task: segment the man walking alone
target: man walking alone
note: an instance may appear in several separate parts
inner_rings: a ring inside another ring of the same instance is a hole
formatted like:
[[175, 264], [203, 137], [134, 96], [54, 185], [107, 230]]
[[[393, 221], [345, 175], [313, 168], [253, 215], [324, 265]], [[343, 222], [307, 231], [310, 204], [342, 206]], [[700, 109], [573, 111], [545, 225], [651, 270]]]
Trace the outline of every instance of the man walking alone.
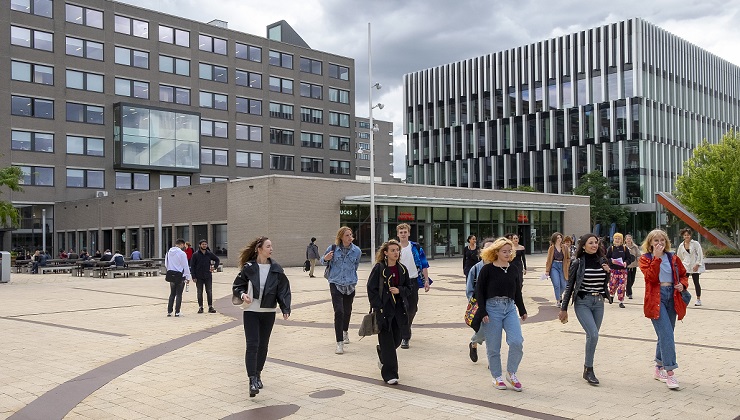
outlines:
[[213, 307], [212, 290], [212, 280], [211, 261], [214, 261], [214, 267], [218, 267], [220, 263], [219, 258], [208, 249], [208, 242], [204, 239], [199, 242], [199, 249], [194, 252], [190, 262], [191, 272], [196, 283], [197, 289], [197, 296], [199, 307], [198, 314], [204, 313], [203, 300], [203, 289], [205, 285], [205, 288], [209, 308], [208, 313], [217, 313]]
[[317, 261], [320, 257], [318, 247], [315, 243], [316, 238], [312, 236], [310, 244], [307, 246], [306, 253], [306, 259], [310, 261], [310, 266], [309, 277], [314, 278], [314, 269]]

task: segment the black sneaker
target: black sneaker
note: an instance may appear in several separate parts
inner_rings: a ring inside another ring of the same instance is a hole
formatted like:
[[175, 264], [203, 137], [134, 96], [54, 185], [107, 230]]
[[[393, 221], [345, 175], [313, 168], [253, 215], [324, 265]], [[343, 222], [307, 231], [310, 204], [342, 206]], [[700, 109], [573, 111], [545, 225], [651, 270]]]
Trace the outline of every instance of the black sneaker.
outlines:
[[400, 347], [403, 349], [408, 349], [410, 348], [409, 341], [408, 339], [402, 339]]
[[474, 347], [472, 342], [470, 342], [469, 345], [469, 356], [472, 362], [474, 362], [474, 363], [478, 361], [477, 347]]
[[211, 313], [215, 313], [218, 312], [214, 309], [216, 308], [211, 307], [210, 306], [208, 312]]
[[621, 308], [625, 308], [625, 306], [621, 301], [619, 304], [620, 309]]
[[614, 297], [613, 295], [609, 295], [608, 300], [609, 304], [613, 304]]
[[203, 307], [200, 307], [197, 313], [200, 314], [204, 313], [204, 311]]
[[626, 296], [629, 298], [627, 299], [633, 299], [633, 296], [631, 295]]
[[172, 316], [172, 312], [168, 312], [170, 313], [167, 313], [167, 317], [171, 317]]

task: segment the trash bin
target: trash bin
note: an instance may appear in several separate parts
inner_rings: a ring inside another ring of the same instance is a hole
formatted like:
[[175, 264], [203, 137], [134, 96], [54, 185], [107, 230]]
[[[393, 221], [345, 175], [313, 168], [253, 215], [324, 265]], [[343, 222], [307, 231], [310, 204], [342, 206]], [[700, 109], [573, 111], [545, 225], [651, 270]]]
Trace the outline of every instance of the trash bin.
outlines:
[[5, 251], [0, 251], [0, 283], [7, 283], [10, 281], [11, 265], [11, 257], [9, 252]]

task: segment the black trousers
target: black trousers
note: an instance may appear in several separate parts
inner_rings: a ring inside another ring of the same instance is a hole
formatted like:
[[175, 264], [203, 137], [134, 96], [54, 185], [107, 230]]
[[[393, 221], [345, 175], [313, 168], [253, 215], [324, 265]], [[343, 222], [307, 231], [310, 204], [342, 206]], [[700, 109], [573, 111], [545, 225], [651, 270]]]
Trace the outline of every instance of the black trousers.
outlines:
[[205, 285], [205, 290], [207, 297], [207, 302], [209, 308], [213, 306], [212, 291], [212, 276], [209, 275], [207, 278], [200, 278], [196, 279], [197, 292], [197, 296], [199, 307], [203, 308], [203, 290]]
[[354, 291], [351, 295], [345, 295], [338, 291], [334, 283], [330, 283], [330, 290], [334, 312], [335, 341], [338, 342], [343, 341], [343, 332], [348, 331], [350, 322], [353, 302], [355, 295]]
[[386, 381], [399, 378], [398, 371], [397, 349], [400, 345], [401, 341], [401, 334], [402, 326], [397, 317], [393, 317], [390, 322], [389, 329], [382, 329], [378, 335], [379, 351], [378, 355], [382, 364], [381, 373], [383, 380]]
[[[411, 339], [411, 326], [418, 310], [419, 290], [421, 290], [417, 287], [412, 287], [412, 291], [408, 298], [408, 323], [404, 323], [401, 330], [402, 338], [403, 339], [407, 340]], [[412, 279], [413, 286], [416, 286], [417, 279]]]
[[169, 313], [173, 312], [173, 302], [175, 305], [175, 312], [178, 313], [180, 312], [182, 300], [182, 294], [184, 289], [185, 281], [176, 281], [174, 282], [170, 282], [170, 293], [168, 301], [168, 308], [167, 312]]
[[691, 273], [691, 275], [694, 285], [696, 292], [696, 298], [700, 300], [701, 294], [701, 287], [699, 282], [699, 278], [700, 274], [698, 273]]
[[263, 369], [265, 364], [271, 332], [274, 325], [276, 314], [274, 311], [268, 312], [263, 312], [243, 311], [243, 322], [246, 342], [245, 363], [248, 376], [257, 376]]
[[635, 282], [636, 277], [636, 273], [637, 267], [632, 267], [634, 268], [627, 268], [628, 274], [626, 289], [626, 293], [628, 297], [631, 297], [633, 293], [632, 288]]

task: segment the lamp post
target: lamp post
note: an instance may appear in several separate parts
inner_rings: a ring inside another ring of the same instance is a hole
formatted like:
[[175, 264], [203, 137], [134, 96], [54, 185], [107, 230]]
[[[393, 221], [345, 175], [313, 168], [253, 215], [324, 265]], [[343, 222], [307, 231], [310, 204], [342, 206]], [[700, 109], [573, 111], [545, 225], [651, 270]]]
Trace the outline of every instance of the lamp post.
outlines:
[[375, 190], [374, 167], [374, 136], [375, 126], [373, 120], [373, 108], [383, 109], [383, 104], [373, 105], [373, 89], [381, 89], [381, 84], [372, 82], [372, 64], [371, 41], [371, 24], [368, 22], [368, 80], [370, 84], [368, 105], [369, 111], [369, 119], [370, 133], [369, 137], [370, 151], [370, 229], [371, 233], [370, 256], [372, 262], [376, 248], [376, 232], [375, 223], [376, 219], [375, 204]]

